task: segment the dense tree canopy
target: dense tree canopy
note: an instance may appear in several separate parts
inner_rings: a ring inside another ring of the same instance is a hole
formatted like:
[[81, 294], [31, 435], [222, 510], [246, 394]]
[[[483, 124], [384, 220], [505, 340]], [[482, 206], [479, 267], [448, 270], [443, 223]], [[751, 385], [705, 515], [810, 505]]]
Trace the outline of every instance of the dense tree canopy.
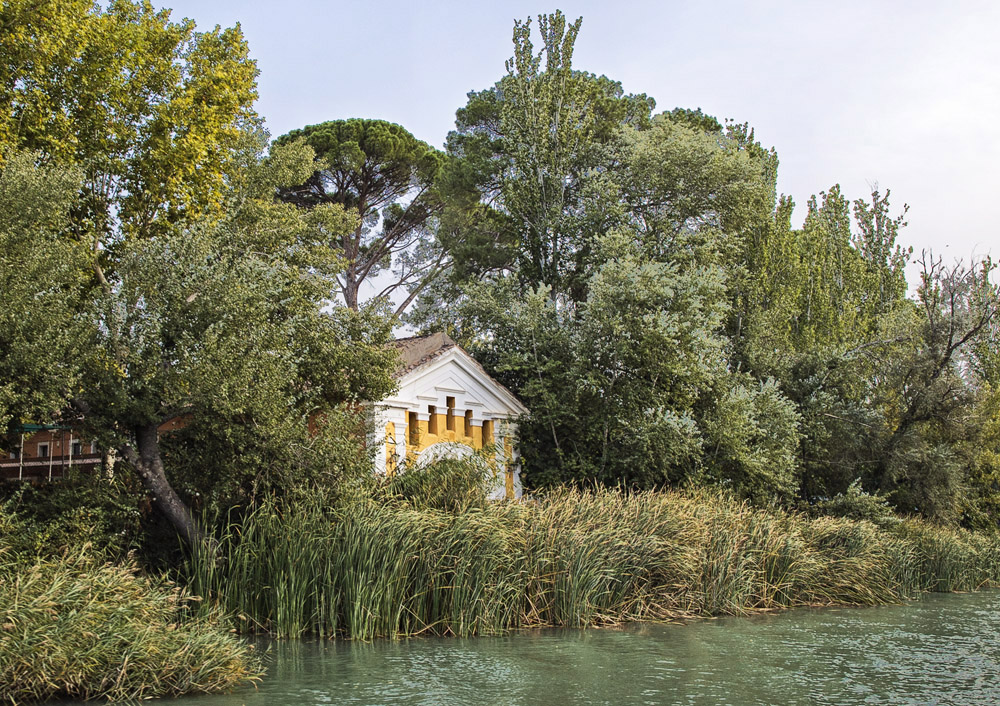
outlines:
[[590, 256], [596, 239], [614, 225], [614, 213], [602, 212], [606, 201], [607, 173], [618, 168], [621, 157], [621, 126], [648, 126], [654, 102], [644, 95], [625, 95], [619, 83], [572, 69], [573, 45], [581, 22], [566, 25], [565, 17], [559, 13], [539, 18], [544, 46], [536, 55], [530, 37], [530, 22], [514, 23], [515, 56], [507, 63], [507, 74], [492, 88], [469, 94], [468, 104], [457, 112], [456, 130], [448, 135], [448, 150], [455, 158], [446, 177], [449, 194], [474, 193], [482, 205], [451, 244], [459, 273], [511, 272], [527, 287], [549, 286], [550, 297], [579, 297], [584, 280], [590, 273]]
[[[349, 311], [326, 304], [343, 259], [327, 244], [327, 235], [354, 231], [358, 216], [333, 203], [305, 212], [273, 200], [279, 187], [302, 182], [313, 170], [314, 151], [298, 143], [263, 154], [267, 141], [252, 110], [256, 72], [238, 28], [196, 33], [193, 22], [174, 23], [148, 3], [113, 2], [105, 9], [90, 3], [12, 2], [0, 4], [0, 141], [4, 149], [0, 172], [0, 253], [5, 311], [0, 322], [0, 420], [7, 426], [29, 421], [68, 421], [137, 472], [157, 507], [189, 541], [202, 535], [187, 505], [194, 500], [223, 506], [261, 492], [286, 490], [302, 483], [333, 485], [344, 473], [371, 468], [361, 444], [367, 433], [364, 416], [345, 407], [389, 392], [393, 356], [384, 346], [392, 326], [377, 310]], [[181, 429], [164, 437], [158, 427], [173, 419]]]
[[[339, 487], [371, 466], [364, 404], [390, 392], [394, 359], [387, 342], [400, 313], [413, 327], [450, 332], [532, 410], [519, 424], [525, 481], [535, 488], [568, 483], [651, 486], [706, 484], [755, 501], [848, 513], [887, 507], [940, 521], [996, 529], [1000, 505], [1000, 298], [991, 261], [950, 264], [923, 253], [921, 280], [911, 293], [904, 273], [913, 253], [900, 242], [907, 207], [893, 209], [887, 189], [853, 201], [836, 186], [807, 199], [802, 227], [792, 225], [793, 200], [777, 193], [778, 154], [762, 145], [751, 126], [680, 108], [654, 115], [654, 100], [572, 65], [580, 25], [557, 13], [538, 17], [541, 45], [533, 45], [531, 20], [514, 23], [514, 53], [497, 83], [468, 95], [442, 153], [395, 124], [373, 119], [335, 120], [293, 131], [270, 144], [253, 109], [256, 69], [238, 27], [201, 32], [144, 2], [0, 0], [0, 424], [9, 431], [25, 421], [70, 421], [135, 470], [157, 505], [190, 540], [201, 535], [189, 506], [226, 508], [262, 494]], [[157, 434], [167, 420], [180, 420], [171, 434]]]
[[59, 237], [79, 188], [80, 174], [72, 169], [36, 165], [37, 154], [26, 152], [7, 151], [4, 165], [0, 169], [0, 290], [3, 304], [0, 313], [0, 431], [13, 422], [48, 418], [59, 410], [78, 381], [80, 357], [86, 354], [89, 341], [74, 321], [86, 276], [86, 257], [77, 245]]
[[530, 22], [515, 23], [513, 56], [502, 79], [491, 89], [471, 93], [447, 142], [452, 161], [444, 177], [452, 196], [478, 201], [459, 238], [446, 242], [456, 261], [447, 278], [432, 286], [409, 317], [418, 326], [451, 330], [525, 400], [533, 415], [521, 426], [527, 479], [536, 486], [571, 481], [659, 485], [684, 481], [721, 485], [758, 500], [821, 502], [843, 493], [880, 493], [902, 511], [920, 513], [944, 521], [969, 520], [970, 473], [982, 487], [995, 472], [992, 457], [971, 453], [994, 364], [996, 291], [982, 269], [929, 268], [915, 300], [908, 299], [904, 268], [912, 253], [898, 243], [904, 217], [893, 215], [887, 190], [852, 202], [836, 187], [809, 200], [803, 227], [791, 227], [792, 200], [776, 193], [777, 155], [759, 144], [749, 125], [720, 122], [698, 110], [677, 109], [651, 118], [652, 100], [624, 95], [616, 82], [572, 69], [573, 43], [580, 26], [557, 14], [538, 17], [543, 44], [537, 54], [530, 41]]
[[[265, 249], [254, 227], [232, 228], [228, 222], [193, 226], [130, 244], [118, 262], [109, 291], [95, 298], [94, 317], [101, 353], [86, 372], [90, 375], [72, 402], [86, 426], [105, 446], [117, 449], [140, 472], [168, 513], [174, 512], [157, 430], [165, 421], [185, 419], [184, 427], [169, 440], [187, 453], [171, 457], [176, 472], [186, 466], [187, 488], [194, 493], [212, 493], [210, 500], [226, 501], [248, 494], [289, 487], [296, 481], [339, 467], [328, 454], [344, 453], [326, 443], [311, 422], [318, 415], [329, 421], [341, 404], [381, 398], [392, 389], [389, 372], [394, 359], [385, 345], [391, 326], [374, 311], [322, 310], [330, 285], [329, 276], [301, 266], [294, 255], [302, 246], [298, 233], [310, 233], [309, 224], [288, 220], [280, 241]], [[197, 477], [207, 462], [218, 476]], [[354, 433], [364, 435], [364, 424], [359, 417]], [[339, 209], [342, 229], [352, 221]], [[258, 222], [270, 226], [270, 220], [258, 215]]]
[[221, 216], [228, 182], [244, 163], [246, 139], [259, 121], [251, 106], [256, 97], [256, 67], [238, 27], [197, 32], [193, 21], [171, 22], [169, 10], [155, 10], [148, 1], [116, 0], [103, 9], [88, 0], [6, 0], [0, 6], [0, 153], [11, 146], [37, 151], [56, 163], [75, 166], [82, 172], [82, 188], [72, 216], [72, 233], [91, 250], [98, 279], [118, 252], [118, 244], [132, 238], [150, 237], [175, 225]]

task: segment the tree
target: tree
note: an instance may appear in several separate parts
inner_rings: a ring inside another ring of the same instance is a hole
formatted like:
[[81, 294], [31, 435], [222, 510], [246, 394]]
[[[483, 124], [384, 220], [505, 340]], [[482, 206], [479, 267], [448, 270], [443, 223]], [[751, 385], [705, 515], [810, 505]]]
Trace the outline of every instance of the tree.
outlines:
[[[312, 154], [298, 150], [299, 166], [277, 147], [269, 160], [243, 182], [243, 194], [233, 198], [229, 217], [218, 222], [197, 223], [124, 244], [107, 288], [99, 288], [91, 312], [98, 345], [73, 402], [80, 424], [104, 445], [116, 449], [138, 473], [157, 506], [190, 544], [201, 540], [203, 533], [174, 484], [177, 449], [183, 449], [187, 488], [211, 492], [214, 503], [338, 475], [332, 464], [344, 451], [323, 434], [333, 418], [344, 419], [344, 406], [382, 397], [392, 388], [393, 353], [386, 346], [391, 326], [378, 312], [323, 308], [333, 269], [313, 246], [315, 213], [303, 215], [285, 204], [272, 204], [276, 174], [303, 176], [311, 169]], [[320, 210], [327, 230], [348, 230], [355, 221], [338, 206]], [[160, 426], [173, 419], [184, 422], [174, 441], [160, 434]], [[359, 448], [365, 429], [358, 421], [354, 449]], [[164, 443], [174, 448], [173, 456], [163, 454]], [[210, 477], [192, 484], [194, 474]]]
[[632, 236], [617, 232], [606, 236], [598, 245], [599, 268], [587, 284], [588, 298], [570, 309], [557, 306], [544, 287], [525, 296], [510, 279], [502, 286], [472, 287], [467, 312], [474, 329], [491, 333], [468, 342], [477, 357], [524, 400], [532, 414], [518, 425], [527, 483], [537, 487], [569, 482], [623, 483], [646, 488], [697, 480], [712, 482], [753, 498], [788, 497], [794, 489], [798, 414], [773, 383], [761, 385], [727, 370], [722, 325], [728, 311], [724, 273], [718, 265], [650, 261]]
[[889, 358], [880, 375], [881, 404], [889, 427], [880, 451], [879, 477], [880, 490], [887, 492], [902, 510], [914, 510], [937, 520], [956, 521], [964, 501], [970, 460], [962, 454], [962, 445], [977, 436], [977, 391], [970, 362], [976, 342], [987, 333], [1000, 314], [1000, 291], [989, 279], [993, 266], [989, 261], [973, 265], [944, 266], [942, 259], [923, 253], [921, 280], [917, 298], [921, 316], [906, 354]]
[[[443, 177], [449, 193], [479, 199], [459, 239], [446, 241], [455, 262], [451, 275], [420, 302], [410, 321], [448, 328], [533, 410], [519, 426], [526, 482], [536, 485], [594, 481], [650, 487], [701, 478], [759, 497], [771, 492], [788, 496], [794, 484], [798, 415], [772, 382], [763, 385], [727, 370], [725, 324], [730, 311], [731, 274], [742, 252], [741, 241], [773, 209], [776, 157], [756, 143], [747, 125], [723, 125], [697, 111], [677, 111], [650, 118], [653, 102], [645, 96], [626, 96], [617, 82], [572, 69], [572, 52], [580, 22], [569, 25], [559, 12], [538, 19], [544, 45], [537, 54], [530, 40], [530, 22], [514, 23], [514, 56], [507, 64], [507, 74], [492, 89], [471, 94], [447, 143], [453, 160]], [[741, 436], [731, 440], [710, 418], [728, 411]]]
[[169, 10], [156, 11], [148, 1], [115, 0], [105, 9], [87, 0], [8, 0], [0, 8], [0, 152], [10, 146], [37, 150], [54, 163], [77, 166], [83, 173], [81, 196], [75, 207], [70, 231], [90, 250], [96, 279], [105, 281], [105, 268], [117, 257], [121, 244], [132, 239], [152, 237], [175, 226], [221, 215], [230, 177], [243, 167], [243, 148], [259, 121], [251, 106], [256, 97], [256, 67], [238, 27], [197, 33], [193, 21], [171, 22]]
[[[46, 331], [47, 357], [60, 363], [45, 370], [60, 379], [40, 381], [38, 400], [18, 408], [43, 417], [38, 401], [71, 398], [77, 420], [107, 448], [115, 448], [135, 467], [156, 502], [187, 539], [197, 539], [199, 530], [169, 481], [155, 430], [167, 415], [191, 415], [200, 410], [251, 423], [278, 421], [260, 411], [289, 408], [288, 415], [321, 411], [335, 399], [330, 383], [311, 376], [331, 368], [320, 356], [357, 365], [330, 349], [360, 330], [377, 339], [384, 327], [319, 315], [315, 284], [337, 268], [336, 259], [317, 242], [316, 233], [350, 227], [354, 220], [343, 212], [323, 208], [303, 219], [270, 205], [280, 170], [306, 178], [293, 159], [259, 160], [263, 136], [254, 109], [256, 68], [238, 27], [197, 32], [193, 21], [171, 22], [169, 10], [156, 11], [148, 1], [115, 0], [106, 7], [76, 0], [66, 2], [11, 0], [0, 5], [0, 141], [5, 159], [11, 147], [35, 150], [45, 168], [76, 170], [80, 187], [66, 219], [54, 218], [48, 230], [17, 231], [21, 246], [35, 252], [86, 252], [95, 291], [73, 294], [76, 281], [66, 267], [41, 275], [36, 286], [60, 289], [60, 294], [35, 298], [58, 309], [57, 321], [70, 320], [90, 345], [73, 349], [60, 331]], [[25, 323], [18, 320], [9, 360], [26, 360], [38, 346], [44, 325], [24, 336]], [[372, 379], [387, 381], [374, 343]], [[245, 386], [254, 380], [271, 396], [252, 400]], [[56, 232], [63, 243], [55, 247], [43, 234]], [[268, 229], [285, 226], [286, 241]], [[24, 395], [23, 364], [17, 395]], [[280, 357], [287, 369], [275, 373]]]
[[444, 251], [436, 244], [432, 225], [444, 208], [436, 188], [436, 182], [444, 161], [444, 155], [413, 136], [401, 126], [379, 120], [352, 119], [326, 122], [293, 131], [275, 140], [278, 146], [302, 140], [316, 152], [317, 169], [301, 184], [283, 189], [279, 194], [283, 200], [304, 208], [311, 208], [321, 204], [338, 204], [357, 213], [359, 217], [356, 227], [349, 232], [331, 234], [330, 246], [341, 252], [345, 267], [338, 279], [338, 289], [348, 307], [355, 310], [359, 308], [361, 286], [367, 282], [373, 285], [383, 271], [392, 270], [393, 278], [375, 297], [388, 297], [401, 287], [407, 294], [396, 309], [397, 315], [406, 309], [423, 288], [440, 273], [447, 263]]
[[[924, 256], [922, 282], [915, 301], [899, 299], [873, 322], [871, 329], [860, 328], [849, 348], [841, 342], [788, 352], [794, 363], [782, 376], [783, 388], [796, 403], [803, 419], [801, 496], [811, 501], [822, 501], [847, 492], [852, 483], [884, 496], [902, 512], [917, 513], [944, 523], [955, 523], [964, 515], [982, 525], [981, 509], [990, 506], [992, 459], [996, 450], [990, 420], [991, 388], [974, 364], [979, 346], [997, 318], [998, 292], [989, 281], [990, 265], [944, 267], [940, 260]], [[876, 296], [877, 288], [866, 290]]]
[[573, 50], [581, 19], [567, 26], [565, 15], [558, 12], [537, 18], [544, 45], [536, 55], [531, 40], [531, 20], [514, 22], [514, 56], [506, 63], [507, 75], [491, 88], [469, 94], [469, 103], [456, 114], [456, 129], [447, 138], [448, 153], [456, 158], [447, 175], [450, 194], [475, 194], [482, 206], [458, 238], [445, 243], [453, 250], [458, 276], [512, 272], [525, 287], [547, 286], [552, 298], [584, 299], [583, 284], [592, 272], [590, 258], [596, 239], [616, 225], [615, 212], [604, 209], [617, 203], [617, 197], [607, 198], [607, 173], [617, 167], [623, 125], [648, 126], [654, 102], [645, 95], [625, 95], [619, 82], [572, 69]]
[[526, 481], [536, 486], [570, 482], [600, 481], [650, 487], [690, 477], [700, 458], [703, 440], [693, 411], [701, 393], [723, 372], [722, 342], [717, 333], [725, 311], [722, 276], [717, 268], [680, 268], [670, 264], [647, 262], [628, 239], [611, 235], [600, 246], [613, 252], [588, 283], [589, 298], [569, 312], [556, 305], [544, 286], [526, 297], [514, 286], [486, 289], [472, 307], [477, 328], [492, 333], [469, 343], [476, 355], [522, 398], [532, 412], [519, 426]]
[[905, 303], [906, 285], [904, 269], [911, 253], [896, 244], [907, 206], [903, 206], [903, 215], [891, 218], [889, 196], [873, 189], [870, 203], [860, 198], [851, 203], [836, 186], [809, 199], [802, 229], [792, 230], [790, 222], [792, 200], [782, 198], [770, 224], [761, 231], [763, 237], [748, 244], [746, 286], [739, 306], [745, 321], [737, 338], [738, 359], [757, 373], [783, 375], [797, 363], [797, 357], [846, 351], [872, 341], [884, 319]]
[[76, 317], [83, 300], [87, 258], [77, 245], [60, 237], [79, 186], [80, 175], [76, 170], [37, 164], [38, 154], [9, 151], [0, 167], [0, 289], [3, 305], [0, 309], [0, 431], [6, 430], [9, 424], [48, 418], [63, 406], [79, 380], [79, 361], [89, 342]]

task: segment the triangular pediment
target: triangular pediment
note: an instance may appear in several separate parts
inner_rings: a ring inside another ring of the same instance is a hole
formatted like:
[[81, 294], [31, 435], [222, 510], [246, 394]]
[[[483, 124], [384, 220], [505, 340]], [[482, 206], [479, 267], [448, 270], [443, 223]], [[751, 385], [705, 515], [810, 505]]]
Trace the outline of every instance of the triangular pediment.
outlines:
[[480, 365], [459, 347], [454, 347], [441, 355], [399, 377], [399, 390], [379, 405], [420, 411], [430, 405], [444, 405], [447, 397], [458, 398], [460, 408], [477, 410], [477, 416], [511, 418], [527, 413], [527, 409], [510, 391], [490, 377]]

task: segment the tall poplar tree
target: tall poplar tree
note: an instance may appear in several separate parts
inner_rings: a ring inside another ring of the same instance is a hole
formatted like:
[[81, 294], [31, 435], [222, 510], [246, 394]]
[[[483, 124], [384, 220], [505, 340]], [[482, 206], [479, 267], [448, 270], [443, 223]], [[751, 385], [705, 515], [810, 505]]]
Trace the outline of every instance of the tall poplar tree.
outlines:
[[572, 68], [574, 46], [582, 19], [569, 24], [561, 11], [537, 17], [543, 44], [537, 54], [531, 39], [531, 20], [515, 21], [513, 35], [514, 55], [506, 64], [507, 74], [490, 89], [470, 93], [467, 105], [456, 113], [456, 130], [448, 135], [448, 152], [457, 158], [447, 176], [450, 193], [474, 193], [480, 196], [482, 206], [457, 238], [447, 244], [453, 248], [459, 274], [505, 273], [514, 275], [524, 287], [548, 286], [552, 299], [577, 300], [584, 298], [596, 239], [615, 224], [614, 194], [609, 194], [608, 173], [619, 167], [622, 126], [648, 127], [654, 102], [645, 95], [626, 95], [619, 82]]

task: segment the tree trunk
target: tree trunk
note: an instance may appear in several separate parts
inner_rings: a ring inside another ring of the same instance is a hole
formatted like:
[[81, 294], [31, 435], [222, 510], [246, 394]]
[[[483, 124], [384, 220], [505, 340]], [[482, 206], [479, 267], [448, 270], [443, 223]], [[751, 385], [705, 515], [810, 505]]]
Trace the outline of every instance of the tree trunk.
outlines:
[[135, 428], [135, 435], [137, 451], [127, 444], [120, 448], [122, 454], [136, 469], [146, 489], [150, 494], [155, 505], [168, 519], [186, 543], [191, 547], [207, 542], [214, 545], [214, 541], [206, 534], [189, 509], [178, 496], [167, 480], [158, 444], [158, 432], [156, 424], [149, 424]]
[[348, 271], [345, 275], [345, 283], [343, 289], [346, 307], [354, 311], [359, 311], [359, 283], [354, 275], [353, 271]]

